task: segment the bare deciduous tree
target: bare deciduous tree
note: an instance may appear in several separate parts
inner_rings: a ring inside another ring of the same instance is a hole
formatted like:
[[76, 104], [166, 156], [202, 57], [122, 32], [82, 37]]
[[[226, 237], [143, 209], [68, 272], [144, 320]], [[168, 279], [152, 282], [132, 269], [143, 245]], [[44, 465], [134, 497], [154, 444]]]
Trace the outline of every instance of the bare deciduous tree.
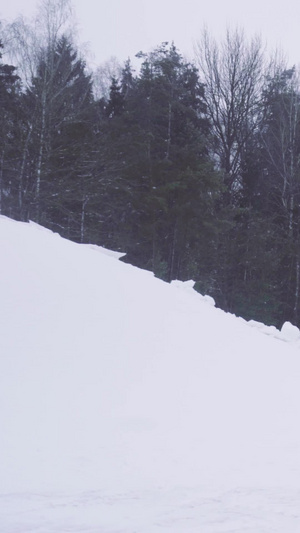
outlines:
[[[6, 27], [6, 41], [10, 56], [17, 66], [28, 95], [32, 95], [32, 83], [35, 88], [32, 107], [26, 116], [27, 123], [23, 125], [24, 131], [24, 139], [22, 163], [20, 167], [19, 183], [20, 195], [20, 205], [22, 201], [24, 188], [24, 175], [28, 153], [28, 147], [34, 135], [37, 154], [34, 170], [34, 179], [31, 179], [31, 192], [36, 209], [35, 218], [39, 220], [40, 195], [42, 176], [42, 171], [46, 148], [47, 129], [50, 115], [52, 111], [53, 103], [59, 95], [53, 92], [54, 82], [63, 60], [63, 52], [61, 58], [57, 57], [59, 44], [62, 39], [68, 43], [74, 42], [75, 24], [72, 11], [71, 0], [42, 0], [38, 8], [36, 17], [28, 22], [22, 15]], [[62, 77], [67, 85], [70, 72], [66, 69], [62, 73]]]
[[103, 63], [97, 67], [93, 74], [93, 82], [95, 98], [98, 99], [103, 98], [108, 101], [109, 95], [111, 83], [113, 78], [120, 79], [122, 72], [123, 66], [115, 56], [112, 56], [111, 58]]
[[272, 75], [268, 79], [268, 84], [264, 96], [264, 109], [263, 126], [260, 131], [268, 175], [271, 182], [272, 198], [278, 219], [284, 232], [287, 253], [289, 253], [288, 268], [290, 272], [290, 279], [288, 284], [293, 285], [292, 292], [294, 296], [293, 311], [293, 319], [297, 322], [299, 318], [300, 270], [300, 237], [299, 216], [300, 194], [300, 92], [299, 75], [295, 68], [289, 68], [281, 60], [278, 64], [274, 63]]
[[70, 0], [42, 0], [38, 8], [36, 16], [30, 22], [21, 16], [6, 26], [4, 34], [6, 50], [14, 64], [18, 67], [18, 71], [25, 85], [28, 86], [31, 82], [36, 73], [37, 66], [46, 50], [53, 49], [61, 36], [65, 35], [71, 43], [74, 39], [75, 21]]
[[202, 81], [205, 85], [205, 100], [213, 131], [212, 151], [219, 167], [224, 173], [224, 181], [231, 192], [239, 185], [241, 154], [249, 136], [255, 128], [260, 105], [261, 89], [264, 77], [263, 67], [264, 63], [262, 45], [259, 37], [254, 37], [249, 43], [246, 39], [243, 32], [237, 29], [233, 31], [228, 30], [224, 40], [219, 44], [209, 34], [206, 28], [195, 47], [197, 64]]

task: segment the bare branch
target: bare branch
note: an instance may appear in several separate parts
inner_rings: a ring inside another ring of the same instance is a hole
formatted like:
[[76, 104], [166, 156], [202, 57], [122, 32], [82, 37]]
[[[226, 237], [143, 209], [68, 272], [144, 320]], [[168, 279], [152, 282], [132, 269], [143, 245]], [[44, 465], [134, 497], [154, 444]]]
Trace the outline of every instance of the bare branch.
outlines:
[[240, 170], [241, 152], [251, 132], [255, 129], [260, 103], [261, 90], [264, 78], [264, 62], [262, 45], [259, 37], [254, 37], [249, 43], [245, 38], [243, 31], [237, 29], [233, 31], [227, 30], [225, 38], [219, 45], [209, 34], [205, 28], [195, 48], [196, 57], [201, 79], [205, 86], [205, 99], [215, 139], [215, 148], [220, 168], [224, 171], [226, 184], [231, 188], [238, 179]]

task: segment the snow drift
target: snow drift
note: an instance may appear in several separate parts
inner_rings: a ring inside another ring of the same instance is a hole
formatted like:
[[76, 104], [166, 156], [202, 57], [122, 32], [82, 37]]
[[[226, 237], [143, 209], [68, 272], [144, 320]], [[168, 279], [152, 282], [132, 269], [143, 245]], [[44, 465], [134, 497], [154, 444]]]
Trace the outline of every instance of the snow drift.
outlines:
[[25, 225], [0, 216], [0, 429], [0, 532], [11, 533], [83, 531], [105, 533], [216, 533], [221, 532], [298, 533], [300, 529], [300, 406], [300, 357], [298, 332], [288, 325], [281, 331], [245, 321], [216, 309], [209, 298], [202, 297], [193, 290], [191, 284], [174, 283], [170, 285], [156, 279], [149, 273], [118, 261], [118, 255], [96, 247], [72, 243], [32, 223]]

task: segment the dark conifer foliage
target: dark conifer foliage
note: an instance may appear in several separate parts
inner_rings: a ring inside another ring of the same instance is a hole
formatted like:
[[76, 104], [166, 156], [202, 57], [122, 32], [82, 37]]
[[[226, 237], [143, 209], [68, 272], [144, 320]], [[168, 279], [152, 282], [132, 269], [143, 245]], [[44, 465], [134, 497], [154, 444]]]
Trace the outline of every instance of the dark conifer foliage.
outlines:
[[174, 44], [163, 43], [150, 53], [138, 53], [141, 63], [139, 72], [134, 71], [128, 59], [122, 71], [114, 70], [109, 91], [104, 91], [100, 99], [94, 96], [92, 79], [69, 36], [61, 34], [38, 49], [36, 67], [30, 83], [23, 87], [16, 67], [0, 62], [0, 213], [21, 220], [34, 220], [77, 242], [89, 242], [126, 252], [125, 261], [150, 270], [163, 280], [194, 279], [199, 290], [212, 295], [220, 307], [249, 319], [255, 319], [280, 326], [287, 319], [300, 326], [300, 89], [296, 69], [279, 64], [265, 69], [259, 41], [255, 40], [248, 45], [241, 32], [227, 35], [223, 50], [227, 60], [222, 62], [215, 42], [210, 41], [207, 34], [204, 48], [200, 48], [200, 58], [209, 62], [199, 64], [200, 71], [180, 55]]
[[14, 214], [14, 200], [17, 196], [18, 192], [14, 187], [14, 177], [18, 164], [17, 155], [15, 152], [19, 140], [18, 119], [18, 114], [20, 110], [20, 103], [19, 98], [20, 90], [19, 77], [17, 76], [15, 67], [2, 62], [2, 54], [3, 46], [0, 40], [0, 214], [5, 214], [11, 216]]
[[116, 211], [114, 216], [117, 230], [115, 237], [111, 234], [111, 243], [113, 247], [125, 245], [129, 261], [152, 270], [158, 275], [168, 280], [187, 275], [192, 259], [191, 247], [195, 247], [195, 242], [204, 239], [199, 228], [204, 224], [213, 223], [213, 199], [220, 185], [209, 158], [205, 138], [209, 129], [203, 101], [203, 87], [199, 82], [195, 67], [184, 62], [174, 45], [169, 46], [165, 43], [150, 54], [142, 54], [141, 74], [134, 80], [128, 63], [125, 67], [120, 85], [113, 78], [107, 110], [108, 120], [106, 127], [108, 137], [107, 144], [111, 152], [108, 158], [113, 165], [110, 186], [116, 197]]
[[90, 176], [93, 159], [87, 156], [92, 151], [93, 131], [93, 107], [92, 86], [90, 78], [85, 72], [86, 67], [64, 35], [58, 40], [53, 49], [51, 47], [42, 51], [36, 74], [27, 90], [21, 96], [24, 113], [24, 124], [22, 174], [22, 201], [21, 218], [30, 218], [57, 229], [72, 238], [79, 239], [82, 232], [81, 226], [74, 214], [87, 200], [85, 190], [85, 178]]

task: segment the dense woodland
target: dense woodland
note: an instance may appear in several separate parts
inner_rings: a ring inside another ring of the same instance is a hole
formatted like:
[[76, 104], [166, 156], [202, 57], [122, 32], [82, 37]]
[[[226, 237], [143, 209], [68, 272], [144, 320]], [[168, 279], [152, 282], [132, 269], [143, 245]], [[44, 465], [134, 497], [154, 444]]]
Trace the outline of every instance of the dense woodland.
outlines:
[[85, 62], [66, 26], [66, 2], [60, 2], [60, 13], [48, 9], [59, 5], [57, 1], [44, 3], [43, 38], [21, 19], [2, 28], [0, 71], [0, 213], [18, 220], [33, 220], [77, 242], [94, 243], [126, 253], [126, 261], [152, 271], [163, 280], [194, 279], [200, 292], [212, 295], [220, 307], [241, 316], [280, 326], [287, 319], [300, 326], [300, 89], [297, 70], [278, 58], [268, 59], [259, 38], [248, 40], [241, 30], [229, 31], [221, 42], [216, 42], [205, 29], [200, 35], [193, 63], [186, 62], [174, 44], [163, 43], [150, 53], [138, 53], [139, 68], [133, 68], [128, 59], [106, 84], [104, 69], [98, 71], [98, 79], [87, 70]]

